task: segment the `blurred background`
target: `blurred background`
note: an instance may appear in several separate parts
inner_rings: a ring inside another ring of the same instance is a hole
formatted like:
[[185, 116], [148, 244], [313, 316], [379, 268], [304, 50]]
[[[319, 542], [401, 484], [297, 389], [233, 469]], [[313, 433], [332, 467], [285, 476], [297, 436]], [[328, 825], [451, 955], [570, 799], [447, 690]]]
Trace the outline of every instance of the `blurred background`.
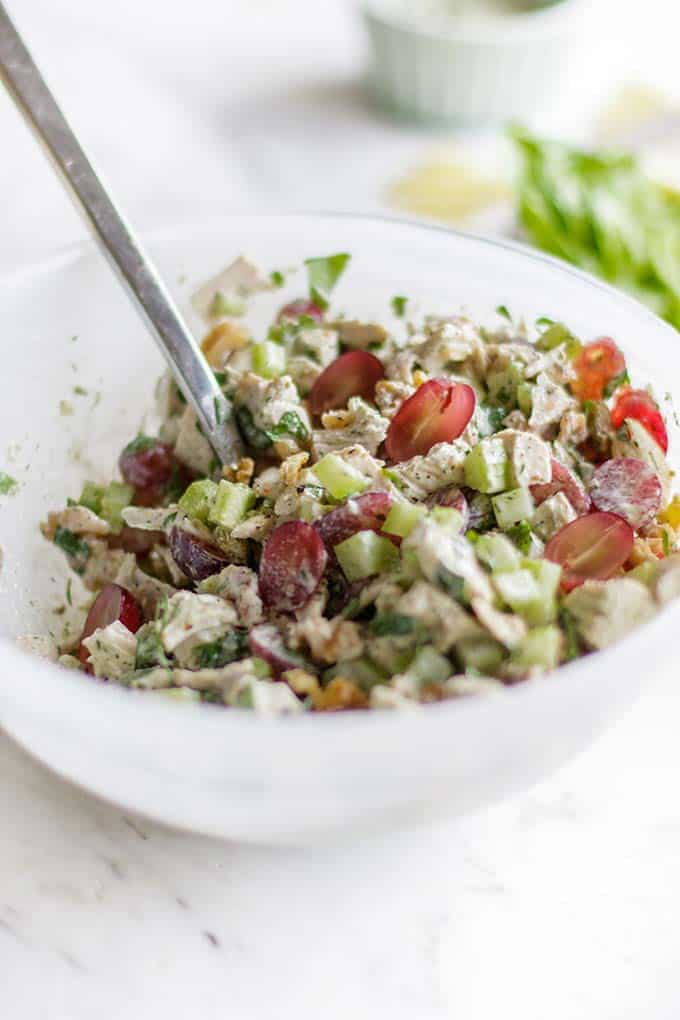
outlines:
[[[314, 208], [406, 213], [491, 231], [512, 232], [517, 158], [504, 136], [504, 120], [519, 120], [537, 132], [582, 143], [636, 149], [657, 176], [673, 181], [680, 131], [676, 44], [680, 13], [668, 0], [558, 0], [532, 16], [532, 25], [505, 0], [377, 0], [370, 5], [382, 20], [373, 33], [379, 49], [377, 63], [359, 3], [347, 0], [194, 0], [189, 4], [144, 0], [15, 0], [7, 5], [79, 133], [135, 224], [146, 230], [239, 209]], [[86, 235], [9, 101], [0, 101], [0, 185], [5, 195], [0, 242], [0, 272], [37, 259]], [[508, 5], [500, 28], [483, 12]], [[483, 123], [478, 112], [495, 106], [495, 123]], [[423, 77], [431, 96], [412, 96]], [[376, 101], [371, 74], [382, 89], [382, 105]], [[389, 35], [395, 23], [402, 25], [400, 40]]]

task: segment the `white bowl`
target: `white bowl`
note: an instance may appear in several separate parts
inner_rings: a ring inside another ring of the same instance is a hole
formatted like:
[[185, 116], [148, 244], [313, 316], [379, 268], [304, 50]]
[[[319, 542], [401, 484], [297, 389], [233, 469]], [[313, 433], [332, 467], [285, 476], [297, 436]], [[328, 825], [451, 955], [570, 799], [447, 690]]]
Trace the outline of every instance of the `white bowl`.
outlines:
[[[123, 444], [139, 427], [161, 366], [159, 356], [101, 256], [86, 245], [69, 250], [43, 265], [4, 279], [0, 287], [4, 382], [0, 411], [0, 465], [19, 477], [22, 489], [0, 507], [0, 542], [5, 554], [0, 593], [0, 722], [21, 744], [62, 775], [121, 805], [175, 825], [225, 837], [275, 843], [300, 843], [470, 810], [541, 777], [584, 746], [629, 701], [651, 667], [660, 668], [675, 655], [669, 636], [680, 622], [680, 607], [674, 606], [617, 647], [573, 664], [546, 679], [518, 686], [498, 696], [444, 703], [404, 714], [384, 712], [264, 719], [244, 711], [175, 703], [99, 683], [24, 654], [11, 641], [18, 632], [46, 630], [51, 621], [44, 608], [64, 600], [60, 556], [37, 532], [47, 509], [63, 505], [85, 476], [107, 477]], [[272, 268], [298, 263], [305, 257], [347, 249], [355, 257], [337, 293], [338, 306], [369, 316], [384, 316], [395, 292], [418, 299], [428, 309], [446, 314], [465, 304], [473, 314], [487, 318], [500, 303], [532, 319], [544, 314], [563, 319], [583, 337], [611, 333], [627, 353], [633, 377], [680, 397], [680, 347], [676, 333], [633, 300], [553, 260], [515, 246], [407, 223], [354, 217], [283, 215], [236, 217], [158, 235], [150, 246], [171, 286], [186, 272], [190, 278], [177, 290], [184, 302], [189, 289], [244, 250]], [[264, 298], [259, 315], [262, 324], [283, 296]], [[77, 409], [72, 417], [60, 417], [58, 404], [65, 398]], [[13, 464], [5, 463], [5, 450], [16, 441], [20, 450]], [[73, 395], [74, 384], [88, 389], [89, 397]], [[92, 410], [94, 390], [102, 390], [102, 401]], [[290, 292], [304, 289], [300, 278]]]
[[402, 118], [423, 122], [473, 123], [523, 118], [538, 109], [550, 109], [583, 52], [584, 18], [588, 4], [582, 0], [557, 0], [556, 4], [472, 23], [455, 17], [416, 16], [419, 7], [414, 3], [407, 15], [404, 0], [364, 0], [362, 7], [373, 51], [373, 84], [378, 103]]

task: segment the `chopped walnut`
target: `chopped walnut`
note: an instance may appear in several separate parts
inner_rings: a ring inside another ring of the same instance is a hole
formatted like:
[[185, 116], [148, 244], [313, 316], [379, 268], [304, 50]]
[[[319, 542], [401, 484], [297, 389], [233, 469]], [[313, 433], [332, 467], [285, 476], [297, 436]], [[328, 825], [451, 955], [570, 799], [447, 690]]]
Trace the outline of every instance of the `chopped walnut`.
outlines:
[[221, 367], [225, 357], [234, 351], [244, 349], [250, 341], [250, 335], [244, 327], [231, 321], [223, 321], [210, 330], [201, 343], [202, 350], [211, 366], [217, 368]]
[[362, 709], [368, 707], [368, 697], [355, 683], [350, 680], [340, 677], [335, 677], [320, 693], [314, 703], [317, 711], [334, 711], [346, 709]]
[[222, 474], [224, 478], [230, 481], [249, 485], [253, 475], [255, 466], [254, 460], [249, 457], [241, 457], [237, 464], [229, 466], [225, 465], [222, 470]]
[[299, 483], [301, 472], [309, 460], [309, 454], [305, 451], [294, 454], [282, 462], [280, 470], [280, 477], [285, 486], [294, 486]]

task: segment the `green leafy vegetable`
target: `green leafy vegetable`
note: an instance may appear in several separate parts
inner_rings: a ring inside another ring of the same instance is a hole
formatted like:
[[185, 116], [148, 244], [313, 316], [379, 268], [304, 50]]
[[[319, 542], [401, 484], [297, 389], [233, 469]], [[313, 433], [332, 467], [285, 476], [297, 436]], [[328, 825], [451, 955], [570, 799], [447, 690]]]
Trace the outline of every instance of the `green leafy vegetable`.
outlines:
[[151, 622], [144, 625], [137, 633], [137, 641], [135, 663], [135, 670], [152, 668], [156, 666], [169, 667], [170, 661], [163, 647], [158, 622]]
[[220, 668], [239, 659], [246, 653], [248, 646], [248, 638], [246, 632], [234, 630], [211, 642], [196, 646], [194, 650], [195, 659], [199, 668]]
[[496, 313], [501, 317], [512, 323], [512, 316], [508, 309], [506, 305], [499, 305], [496, 309]]
[[607, 398], [611, 397], [619, 388], [629, 384], [630, 382], [630, 378], [627, 370], [625, 368], [620, 374], [612, 379], [606, 386], [604, 390], [604, 396]]
[[283, 414], [277, 424], [269, 433], [273, 440], [287, 435], [291, 435], [305, 443], [309, 438], [309, 431], [297, 413], [289, 411]]
[[307, 265], [311, 300], [324, 310], [329, 306], [331, 293], [345, 269], [351, 256], [345, 253], [324, 257], [307, 259], [304, 264]]
[[300, 417], [296, 412], [290, 411], [284, 413], [277, 424], [269, 430], [264, 430], [255, 425], [252, 413], [248, 407], [241, 405], [236, 409], [235, 414], [236, 421], [245, 443], [255, 449], [267, 449], [277, 440], [290, 435], [304, 443], [309, 439], [309, 431]]
[[387, 612], [375, 617], [370, 624], [370, 629], [373, 635], [377, 637], [388, 636], [401, 636], [413, 633], [417, 625], [415, 620], [408, 616], [393, 612]]
[[132, 455], [146, 451], [155, 445], [157, 441], [153, 438], [139, 433], [124, 449], [122, 454]]
[[72, 561], [73, 568], [78, 572], [82, 572], [91, 553], [90, 546], [85, 540], [78, 536], [68, 529], [58, 525], [56, 529], [53, 541]]
[[18, 487], [17, 481], [7, 473], [0, 471], [0, 495], [13, 495], [16, 491]]
[[405, 316], [408, 300], [405, 296], [394, 296], [391, 301], [391, 305], [394, 315], [399, 318], [403, 318]]
[[528, 236], [538, 247], [600, 276], [632, 293], [676, 327], [680, 329], [680, 194], [652, 181], [644, 174], [633, 156], [583, 151], [561, 143], [537, 138], [516, 127], [511, 134], [522, 158], [523, 167], [519, 198], [519, 217]]

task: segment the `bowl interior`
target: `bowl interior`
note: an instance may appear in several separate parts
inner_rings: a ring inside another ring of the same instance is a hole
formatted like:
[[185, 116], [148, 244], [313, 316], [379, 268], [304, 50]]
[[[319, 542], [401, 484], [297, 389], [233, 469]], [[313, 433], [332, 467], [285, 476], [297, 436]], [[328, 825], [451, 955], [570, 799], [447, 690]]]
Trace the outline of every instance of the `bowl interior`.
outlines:
[[[61, 557], [40, 535], [38, 525], [48, 512], [79, 493], [83, 479], [108, 480], [122, 445], [142, 428], [154, 428], [150, 408], [162, 360], [102, 257], [88, 245], [70, 251], [42, 266], [6, 279], [0, 285], [0, 317], [3, 325], [5, 384], [0, 409], [0, 466], [20, 482], [18, 494], [0, 503], [0, 540], [4, 561], [0, 578], [0, 659], [7, 667], [0, 688], [0, 719], [7, 724], [13, 710], [29, 712], [36, 727], [40, 719], [59, 720], [65, 731], [79, 713], [95, 717], [106, 699], [109, 740], [120, 740], [120, 728], [140, 724], [138, 753], [148, 766], [155, 750], [144, 745], [144, 734], [153, 725], [161, 748], [166, 718], [168, 744], [186, 732], [198, 775], [202, 752], [209, 770], [212, 739], [223, 740], [224, 726], [241, 726], [233, 713], [191, 713], [191, 722], [177, 724], [178, 710], [133, 698], [15, 653], [11, 639], [19, 633], [48, 631], [63, 623], [66, 578]], [[352, 252], [352, 263], [336, 292], [335, 307], [354, 316], [389, 320], [391, 297], [406, 294], [413, 309], [441, 314], [464, 310], [491, 323], [500, 304], [531, 323], [541, 315], [565, 321], [583, 340], [611, 334], [625, 351], [632, 377], [640, 385], [652, 384], [668, 418], [675, 461], [679, 444], [671, 401], [680, 407], [680, 348], [676, 333], [632, 300], [552, 260], [514, 246], [400, 222], [355, 217], [282, 215], [236, 217], [158, 234], [149, 246], [165, 278], [184, 309], [193, 288], [243, 251], [271, 270], [300, 265], [304, 258], [340, 251]], [[582, 743], [616, 697], [603, 663], [616, 661], [603, 655], [572, 674], [583, 679], [554, 685], [571, 696], [573, 721], [555, 710], [529, 738], [507, 736], [507, 747], [497, 747], [509, 776], [514, 753], [541, 757], [540, 745], [554, 750], [562, 739], [556, 728], [567, 724]], [[483, 728], [503, 733], [506, 709], [451, 705], [426, 713], [430, 721], [416, 724], [450, 742], [454, 729], [460, 736], [456, 768], [462, 776], [476, 755], [465, 765], [467, 739], [456, 721], [475, 711]], [[324, 734], [336, 733], [338, 754], [348, 756], [343, 734], [352, 732], [357, 761], [361, 754], [357, 730], [407, 726], [383, 719], [319, 720]], [[252, 318], [256, 331], [263, 329], [283, 302], [307, 289], [303, 271], [290, 276], [285, 289], [255, 301]], [[249, 718], [243, 747], [256, 747], [273, 729]], [[414, 754], [407, 770], [429, 754], [426, 740], [407, 749], [395, 739], [395, 752]], [[480, 763], [490, 787], [498, 784], [489, 758]], [[541, 686], [537, 693], [521, 691], [526, 703], [547, 696]], [[375, 737], [366, 737], [365, 752], [374, 761]], [[253, 751], [253, 775], [261, 768], [260, 751]], [[602, 679], [590, 701], [580, 694]], [[107, 779], [103, 772], [94, 786], [105, 793]], [[315, 721], [304, 719], [307, 733], [317, 732]], [[182, 811], [168, 812], [169, 819], [182, 822]], [[330, 763], [331, 746], [324, 739], [323, 754]], [[201, 820], [191, 820], [198, 828], [211, 828]], [[287, 721], [276, 732], [291, 733]], [[72, 775], [77, 766], [60, 765]]]

